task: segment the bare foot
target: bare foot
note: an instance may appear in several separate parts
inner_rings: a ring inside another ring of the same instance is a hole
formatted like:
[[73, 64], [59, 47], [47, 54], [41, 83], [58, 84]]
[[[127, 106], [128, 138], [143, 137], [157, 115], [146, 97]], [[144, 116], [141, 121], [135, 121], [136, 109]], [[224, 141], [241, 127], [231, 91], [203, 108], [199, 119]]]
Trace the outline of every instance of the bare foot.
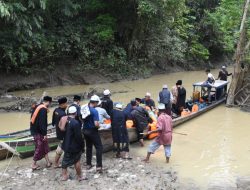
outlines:
[[63, 176], [61, 179], [61, 181], [66, 181], [70, 178], [67, 176]]
[[144, 143], [143, 140], [140, 140], [139, 142], [141, 147], [144, 147]]

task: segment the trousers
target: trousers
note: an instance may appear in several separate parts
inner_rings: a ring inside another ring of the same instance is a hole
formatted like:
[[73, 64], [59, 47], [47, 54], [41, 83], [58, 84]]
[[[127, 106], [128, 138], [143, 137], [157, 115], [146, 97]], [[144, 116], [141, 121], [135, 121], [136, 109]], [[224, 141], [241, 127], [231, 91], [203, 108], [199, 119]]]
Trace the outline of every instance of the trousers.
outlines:
[[98, 129], [94, 128], [90, 128], [92, 129], [84, 129], [83, 131], [86, 143], [86, 155], [87, 165], [92, 165], [92, 158], [93, 144], [96, 150], [96, 163], [97, 161], [96, 167], [102, 167], [102, 157], [103, 147], [101, 139], [99, 134]]

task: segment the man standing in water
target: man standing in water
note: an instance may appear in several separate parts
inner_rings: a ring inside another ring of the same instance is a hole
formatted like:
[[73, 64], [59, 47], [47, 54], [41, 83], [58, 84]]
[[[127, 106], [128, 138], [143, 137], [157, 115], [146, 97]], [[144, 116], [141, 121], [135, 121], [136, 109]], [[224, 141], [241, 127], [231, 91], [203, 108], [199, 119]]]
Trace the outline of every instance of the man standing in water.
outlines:
[[63, 153], [62, 146], [62, 140], [64, 139], [64, 135], [65, 133], [60, 130], [59, 127], [59, 123], [60, 119], [64, 116], [66, 116], [66, 112], [65, 111], [67, 107], [67, 98], [65, 97], [61, 97], [63, 98], [58, 99], [59, 107], [54, 110], [52, 118], [52, 124], [56, 129], [56, 131], [57, 139], [61, 141], [60, 142], [56, 150], [55, 161], [54, 166], [55, 168], [59, 168], [60, 166], [59, 162], [60, 158]]
[[52, 101], [52, 98], [48, 96], [45, 96], [42, 103], [36, 107], [34, 111], [31, 116], [31, 126], [30, 128], [31, 134], [34, 138], [35, 144], [35, 150], [33, 158], [32, 169], [33, 170], [41, 169], [39, 165], [37, 165], [37, 161], [41, 160], [44, 156], [45, 157], [47, 164], [46, 166], [47, 168], [52, 166], [52, 164], [49, 159], [48, 155], [49, 149], [47, 135], [47, 124], [48, 126], [47, 120], [47, 116], [48, 108]]
[[69, 176], [67, 170], [67, 168], [73, 165], [75, 166], [76, 174], [77, 172], [77, 177], [79, 181], [86, 180], [86, 178], [82, 176], [81, 166], [80, 161], [82, 152], [84, 148], [84, 141], [82, 137], [81, 131], [81, 127], [80, 123], [74, 118], [77, 116], [77, 110], [75, 106], [70, 106], [68, 112], [68, 116], [69, 114], [67, 125], [66, 123], [66, 127], [65, 136], [62, 145], [62, 147], [65, 153], [62, 162], [62, 181], [64, 181], [68, 180]]
[[158, 132], [158, 135], [154, 141], [150, 144], [148, 148], [148, 152], [146, 158], [142, 161], [149, 162], [150, 157], [162, 144], [164, 147], [164, 148], [166, 159], [166, 163], [169, 163], [169, 161], [171, 154], [172, 133], [173, 124], [172, 119], [167, 113], [166, 115], [165, 106], [164, 104], [159, 104], [158, 107], [159, 110], [157, 124], [157, 130], [147, 132], [149, 134], [157, 132]]

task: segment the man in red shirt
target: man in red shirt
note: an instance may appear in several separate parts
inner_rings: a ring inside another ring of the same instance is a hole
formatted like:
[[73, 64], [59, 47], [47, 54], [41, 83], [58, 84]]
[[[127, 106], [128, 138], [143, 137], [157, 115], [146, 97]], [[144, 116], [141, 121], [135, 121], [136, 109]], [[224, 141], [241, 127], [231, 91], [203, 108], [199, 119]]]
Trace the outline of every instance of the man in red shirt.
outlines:
[[150, 144], [148, 148], [148, 152], [146, 158], [142, 161], [149, 162], [150, 155], [153, 154], [162, 144], [164, 147], [164, 149], [166, 158], [166, 162], [169, 163], [169, 161], [171, 154], [171, 148], [172, 136], [172, 132], [173, 124], [172, 119], [167, 113], [166, 115], [165, 105], [163, 104], [159, 104], [158, 107], [159, 110], [157, 124], [157, 130], [147, 132], [149, 134], [157, 132], [158, 132], [158, 135], [154, 141]]

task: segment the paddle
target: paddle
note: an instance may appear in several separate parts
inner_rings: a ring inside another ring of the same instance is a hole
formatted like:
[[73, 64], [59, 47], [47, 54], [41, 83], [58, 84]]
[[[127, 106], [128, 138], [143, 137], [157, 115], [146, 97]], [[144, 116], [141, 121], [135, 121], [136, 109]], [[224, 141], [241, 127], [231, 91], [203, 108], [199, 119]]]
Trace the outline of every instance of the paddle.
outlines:
[[175, 134], [184, 135], [188, 135], [185, 133], [173, 132]]
[[[173, 132], [171, 133], [182, 135], [188, 135], [185, 133]], [[142, 135], [149, 135], [146, 133], [139, 133]]]

